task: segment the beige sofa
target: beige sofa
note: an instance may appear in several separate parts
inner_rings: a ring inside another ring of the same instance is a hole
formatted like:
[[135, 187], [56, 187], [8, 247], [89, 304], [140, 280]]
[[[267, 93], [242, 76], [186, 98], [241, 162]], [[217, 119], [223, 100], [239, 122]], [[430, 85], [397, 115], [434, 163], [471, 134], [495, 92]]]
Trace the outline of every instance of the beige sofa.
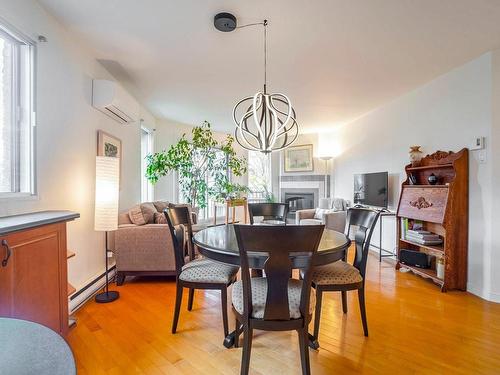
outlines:
[[342, 198], [326, 199], [320, 199], [319, 206], [318, 208], [301, 210], [296, 211], [296, 225], [311, 225], [324, 224], [327, 229], [335, 230], [340, 232], [344, 232], [346, 223], [346, 216], [349, 203]]
[[[163, 215], [163, 210], [171, 205], [167, 202], [156, 202], [152, 203], [145, 203], [133, 207], [119, 214], [117, 231], [110, 232], [110, 247], [116, 258], [117, 285], [123, 285], [126, 276], [134, 276], [175, 275], [175, 260], [171, 235]], [[196, 215], [192, 212], [193, 223], [196, 223]]]

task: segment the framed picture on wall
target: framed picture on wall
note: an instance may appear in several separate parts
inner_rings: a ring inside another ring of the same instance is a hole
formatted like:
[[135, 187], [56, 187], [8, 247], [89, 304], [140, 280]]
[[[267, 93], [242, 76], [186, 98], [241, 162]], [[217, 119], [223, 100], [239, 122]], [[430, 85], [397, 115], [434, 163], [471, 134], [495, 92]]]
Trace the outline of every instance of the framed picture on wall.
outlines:
[[307, 144], [305, 145], [292, 146], [284, 150], [284, 172], [312, 172], [314, 168], [313, 161], [313, 144]]
[[97, 156], [115, 157], [120, 159], [119, 163], [120, 167], [120, 190], [121, 188], [122, 154], [122, 144], [121, 140], [117, 138], [112, 135], [101, 130], [98, 130], [97, 139]]
[[114, 157], [120, 158], [120, 165], [121, 163], [121, 157], [122, 153], [121, 146], [121, 140], [101, 130], [98, 130], [97, 156], [101, 156]]

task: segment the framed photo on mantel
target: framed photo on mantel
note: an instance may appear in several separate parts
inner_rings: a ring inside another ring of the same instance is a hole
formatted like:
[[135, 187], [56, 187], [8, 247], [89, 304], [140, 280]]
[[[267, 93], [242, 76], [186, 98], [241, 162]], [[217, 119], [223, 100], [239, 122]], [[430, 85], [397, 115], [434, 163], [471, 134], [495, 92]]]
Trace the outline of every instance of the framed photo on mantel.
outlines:
[[305, 145], [292, 146], [284, 150], [284, 172], [288, 173], [293, 172], [311, 172], [314, 170], [313, 159], [313, 144], [307, 144]]

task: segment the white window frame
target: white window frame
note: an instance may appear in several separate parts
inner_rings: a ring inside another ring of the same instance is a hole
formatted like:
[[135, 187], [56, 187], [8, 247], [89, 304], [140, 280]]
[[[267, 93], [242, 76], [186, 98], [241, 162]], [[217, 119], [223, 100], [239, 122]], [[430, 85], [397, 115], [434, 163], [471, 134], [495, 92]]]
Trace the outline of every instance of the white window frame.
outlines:
[[[36, 148], [36, 72], [37, 54], [35, 41], [25, 35], [0, 17], [0, 33], [4, 38], [12, 40], [27, 47], [27, 61], [23, 62], [18, 60], [26, 55], [19, 53], [16, 57], [16, 62], [17, 76], [15, 80], [16, 87], [14, 93], [14, 119], [16, 131], [24, 127], [22, 126], [28, 126], [28, 155], [19, 156], [20, 151], [16, 151], [16, 165], [11, 168], [15, 180], [13, 192], [0, 192], [0, 199], [18, 199], [37, 198], [37, 187]], [[24, 167], [29, 170], [29, 191], [20, 191], [20, 174], [22, 159], [28, 165]], [[25, 91], [21, 91], [19, 87], [22, 83], [24, 78]], [[22, 67], [26, 69], [26, 74], [21, 74], [20, 69]], [[22, 101], [20, 97], [23, 92], [27, 97]], [[26, 107], [21, 106], [24, 102], [28, 103]], [[19, 148], [19, 141], [14, 147]], [[20, 64], [29, 64], [27, 67]]]
[[[251, 159], [255, 156], [264, 157], [266, 158], [265, 162], [267, 165], [268, 171], [268, 175], [267, 177], [268, 181], [268, 185], [267, 187], [268, 193], [272, 194], [273, 192], [272, 164], [272, 158], [271, 154], [263, 154], [258, 151], [249, 151], [247, 156], [248, 160], [248, 187], [251, 188], [250, 183], [252, 169], [251, 171]], [[250, 190], [249, 195], [249, 201], [256, 202], [264, 202], [267, 200], [265, 194], [264, 196], [265, 191], [255, 192]]]
[[140, 142], [141, 146], [141, 202], [149, 202], [154, 200], [154, 188], [153, 186], [146, 177], [146, 162], [143, 157], [142, 143], [143, 133], [147, 133], [147, 142], [148, 142], [146, 154], [152, 154], [154, 151], [154, 131], [150, 129], [145, 126], [141, 125], [141, 137]]

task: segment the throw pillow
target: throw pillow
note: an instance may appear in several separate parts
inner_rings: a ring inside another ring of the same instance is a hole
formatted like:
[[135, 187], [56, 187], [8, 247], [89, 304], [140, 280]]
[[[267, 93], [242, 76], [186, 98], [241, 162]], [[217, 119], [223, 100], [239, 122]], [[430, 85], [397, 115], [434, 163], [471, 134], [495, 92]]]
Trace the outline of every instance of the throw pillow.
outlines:
[[154, 224], [167, 224], [166, 218], [164, 213], [162, 212], [156, 212], [154, 215]]
[[144, 219], [144, 221], [148, 224], [153, 223], [154, 221], [154, 215], [157, 211], [158, 212], [155, 206], [151, 203], [147, 202], [148, 203], [142, 203], [140, 206]]
[[326, 209], [316, 208], [314, 216], [314, 220], [315, 219], [323, 221], [326, 214], [333, 212], [335, 212], [335, 210], [331, 209]]
[[140, 205], [137, 205], [129, 209], [129, 217], [131, 222], [136, 225], [145, 225], [146, 223]]
[[169, 203], [166, 201], [154, 201], [153, 204], [158, 212], [162, 212], [169, 207]]
[[344, 199], [340, 198], [335, 198], [333, 201], [332, 208], [336, 211], [343, 211], [346, 209], [344, 201]]

